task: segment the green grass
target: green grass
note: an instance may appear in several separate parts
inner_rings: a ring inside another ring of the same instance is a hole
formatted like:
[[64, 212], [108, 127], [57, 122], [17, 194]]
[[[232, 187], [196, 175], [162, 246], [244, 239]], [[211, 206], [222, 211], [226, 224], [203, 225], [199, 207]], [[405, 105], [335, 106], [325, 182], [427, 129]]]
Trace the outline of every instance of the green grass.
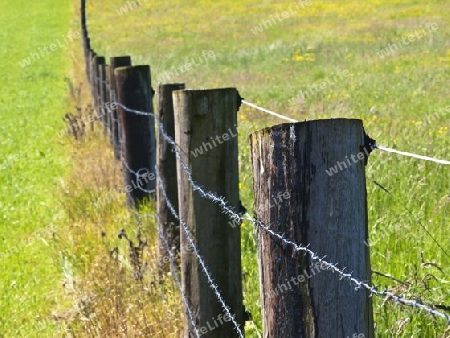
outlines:
[[[444, 0], [429, 1], [399, 0], [383, 3], [377, 0], [340, 2], [334, 1], [313, 1], [311, 6], [256, 35], [250, 30], [277, 13], [288, 9], [292, 2], [252, 1], [199, 1], [141, 2], [142, 6], [120, 16], [116, 11], [127, 3], [122, 0], [110, 0], [99, 2], [88, 2], [88, 22], [93, 48], [107, 57], [131, 54], [134, 64], [151, 64], [154, 87], [159, 76], [207, 50], [215, 51], [216, 59], [171, 78], [170, 82], [185, 82], [189, 88], [236, 87], [245, 99], [299, 120], [334, 117], [361, 118], [369, 135], [383, 145], [445, 159], [449, 157], [449, 111], [433, 117], [433, 111], [450, 106], [448, 80], [450, 73], [450, 29], [447, 24], [450, 5]], [[65, 218], [59, 211], [54, 186], [67, 169], [62, 148], [51, 139], [59, 127], [58, 119], [65, 107], [63, 78], [67, 67], [68, 55], [58, 51], [22, 71], [18, 62], [37, 48], [51, 43], [59, 36], [68, 32], [69, 13], [47, 1], [36, 5], [20, 3], [8, 6], [2, 19], [2, 66], [5, 70], [0, 107], [3, 113], [1, 157], [13, 156], [6, 170], [0, 170], [0, 182], [4, 188], [0, 202], [2, 235], [0, 253], [5, 256], [0, 262], [0, 335], [15, 336], [39, 333], [39, 323], [44, 323], [44, 333], [57, 332], [47, 319], [51, 309], [58, 308], [56, 301], [64, 300], [57, 287], [60, 274], [52, 259], [52, 252], [42, 240], [32, 241], [48, 225], [57, 225]], [[450, 184], [448, 167], [376, 151], [371, 155], [367, 169], [367, 183], [372, 269], [406, 282], [406, 286], [376, 274], [372, 275], [373, 283], [396, 293], [431, 304], [450, 305], [448, 258], [425, 231], [424, 226], [445, 250], [449, 248]], [[373, 298], [377, 337], [448, 337], [448, 328], [444, 321], [425, 316], [422, 312], [378, 298]], [[241, 187], [241, 200], [249, 210], [252, 206], [252, 180], [248, 140], [248, 133], [283, 121], [243, 106], [239, 113]], [[260, 328], [259, 287], [254, 229], [250, 224], [243, 224], [242, 231], [245, 304]], [[381, 58], [376, 53], [428, 23], [438, 23], [438, 30], [408, 45], [392, 55]], [[349, 76], [294, 105], [289, 104], [299, 91], [332, 77], [339, 70], [349, 70]], [[77, 253], [73, 263], [91, 256], [88, 249], [96, 244], [92, 242], [81, 243], [66, 255]], [[389, 190], [390, 195], [374, 184], [374, 179]], [[249, 327], [247, 337], [256, 337]], [[44, 230], [45, 243], [50, 238]]]
[[[172, 1], [167, 3], [145, 4], [119, 17], [117, 10], [127, 2], [111, 0], [98, 5], [91, 4], [88, 13], [91, 38], [97, 52], [111, 56], [130, 54], [135, 64], [151, 64], [153, 80], [206, 50], [215, 51], [216, 59], [169, 80], [173, 82], [184, 82], [191, 88], [236, 87], [245, 99], [299, 120], [332, 117], [362, 118], [367, 131], [379, 144], [446, 159], [449, 152], [449, 111], [432, 118], [433, 112], [450, 104], [447, 80], [450, 74], [450, 32], [445, 15], [450, 8], [446, 1], [431, 1], [426, 4], [412, 0], [351, 2], [313, 1], [312, 5], [256, 35], [251, 30], [263, 20], [292, 6], [292, 2], [250, 1], [236, 2], [224, 1]], [[410, 298], [419, 299], [430, 304], [450, 304], [448, 258], [425, 231], [424, 226], [444, 248], [450, 247], [450, 238], [447, 225], [450, 214], [449, 175], [448, 167], [376, 151], [368, 161], [367, 180], [372, 269], [410, 283], [407, 288], [374, 273], [373, 283]], [[375, 297], [374, 308], [377, 336], [427, 337], [445, 335], [446, 323], [426, 316], [419, 311]], [[241, 197], [248, 209], [252, 204], [252, 181], [247, 134], [256, 129], [283, 122], [243, 106], [239, 112], [240, 136]], [[246, 305], [260, 326], [258, 282], [253, 226], [246, 224], [243, 228], [243, 259], [245, 274], [245, 295]], [[428, 22], [437, 23], [438, 29], [407, 45], [392, 55], [381, 58], [376, 53], [419, 29]], [[332, 77], [338, 70], [348, 70], [351, 75], [293, 105], [289, 101], [309, 86]], [[374, 184], [374, 179], [392, 192], [388, 194]]]
[[60, 49], [22, 69], [19, 62], [40, 48], [55, 43], [56, 39], [69, 32], [70, 6], [57, 1], [46, 0], [36, 3], [21, 1], [9, 3], [3, 7], [0, 20], [2, 45], [0, 49], [2, 80], [0, 86], [1, 93], [0, 106], [2, 121], [0, 128], [0, 190], [0, 336], [9, 337], [31, 336], [40, 337], [58, 333], [56, 326], [51, 317], [52, 312], [62, 306], [62, 275], [54, 260], [54, 252], [52, 248], [52, 234], [62, 223], [64, 216], [55, 192], [60, 180], [68, 171], [68, 165], [61, 142], [54, 138], [63, 127], [61, 118], [67, 105], [67, 86], [64, 80], [68, 73], [69, 61], [66, 50]]

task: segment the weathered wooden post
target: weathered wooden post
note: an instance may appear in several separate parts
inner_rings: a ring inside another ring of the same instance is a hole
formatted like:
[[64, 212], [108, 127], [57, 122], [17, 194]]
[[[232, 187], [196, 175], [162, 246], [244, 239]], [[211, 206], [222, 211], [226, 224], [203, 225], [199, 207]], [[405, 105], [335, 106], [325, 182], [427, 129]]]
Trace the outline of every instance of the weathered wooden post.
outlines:
[[91, 91], [92, 96], [93, 95], [93, 91], [92, 74], [92, 61], [96, 55], [96, 53], [92, 50], [94, 49], [89, 49], [88, 54], [87, 64], [88, 70], [88, 79]]
[[86, 28], [86, 0], [81, 0], [80, 3], [80, 9], [81, 25], [82, 29]]
[[106, 104], [108, 101], [107, 95], [106, 76], [106, 65], [101, 63], [98, 67], [98, 79], [99, 97], [98, 101], [99, 107], [99, 118], [102, 123], [105, 133], [107, 129], [107, 122], [108, 124], [107, 117], [108, 117], [106, 109]]
[[89, 72], [90, 64], [89, 59], [90, 45], [90, 41], [86, 27], [84, 26], [82, 21], [82, 25], [81, 34], [82, 38], [83, 52], [85, 64], [85, 71], [88, 78], [89, 78]]
[[[327, 262], [336, 263], [347, 272], [352, 272], [355, 278], [365, 281], [371, 281], [369, 249], [364, 243], [368, 236], [368, 227], [364, 160], [366, 156], [363, 125], [361, 120], [343, 119], [331, 119], [279, 125], [253, 133], [250, 138], [251, 142], [254, 180], [254, 190], [256, 218], [268, 225], [272, 230], [297, 243], [307, 246], [320, 257], [326, 256]], [[365, 338], [374, 337], [373, 326], [372, 303], [367, 290], [358, 290], [346, 280], [340, 280], [340, 276], [331, 272], [306, 255], [301, 254], [293, 255], [293, 250], [258, 227], [258, 243], [264, 337], [354, 337], [363, 334]]]
[[81, 0], [80, 5], [80, 9], [81, 29], [81, 36], [83, 44], [83, 50], [85, 58], [86, 58], [86, 54], [89, 49], [91, 48], [90, 43], [91, 42], [87, 40], [89, 36], [86, 23], [86, 0]]
[[[85, 71], [86, 76], [89, 81], [90, 77], [90, 53], [91, 49], [89, 36], [88, 38], [87, 35], [86, 36], [84, 39], [83, 46], [84, 51]], [[82, 34], [87, 34], [86, 30], [82, 32], [84, 33]]]
[[86, 76], [89, 81], [90, 78], [90, 50], [91, 52], [90, 45], [90, 40], [87, 36], [85, 39], [84, 48], [85, 66], [85, 70]]
[[[192, 172], [192, 178], [202, 186], [224, 196], [237, 210], [239, 205], [238, 180], [237, 116], [238, 92], [233, 88], [209, 90], [180, 90], [173, 93], [176, 141], [180, 148], [183, 159]], [[179, 184], [179, 212], [182, 219], [186, 221], [195, 243], [205, 262], [226, 303], [229, 307], [242, 331], [244, 326], [244, 311], [242, 299], [240, 228], [230, 226], [230, 219], [223, 214], [219, 206], [211, 201], [200, 196], [198, 191], [194, 191], [179, 161], [177, 161], [177, 169]], [[237, 332], [212, 291], [194, 253], [184, 249], [190, 247], [186, 233], [181, 229], [181, 242], [182, 278], [183, 288], [194, 314], [197, 328], [203, 337], [238, 337]], [[194, 332], [186, 311], [184, 337]]]
[[[109, 80], [112, 87], [111, 99], [111, 103], [116, 103], [113, 101], [117, 101], [117, 90], [116, 88], [114, 72], [116, 68], [121, 67], [131, 66], [131, 56], [121, 56], [119, 57], [110, 57], [110, 78]], [[118, 108], [112, 109], [110, 119], [111, 123], [110, 127], [111, 131], [111, 143], [114, 148], [116, 159], [120, 160], [121, 146], [121, 139], [119, 123], [118, 116]]]
[[100, 101], [100, 85], [98, 69], [99, 65], [104, 64], [105, 64], [105, 58], [101, 56], [94, 55], [92, 59], [91, 60], [91, 80], [90, 78], [92, 89], [92, 93], [94, 104], [95, 110], [97, 111], [97, 115], [100, 117], [99, 103]]
[[[141, 115], [130, 112], [119, 106], [118, 108], [122, 140], [122, 153], [123, 171], [129, 203], [134, 206], [138, 207], [141, 200], [154, 196], [155, 184], [156, 146], [154, 116], [147, 114]], [[115, 79], [118, 102], [127, 108], [148, 113], [153, 113], [153, 107], [152, 102], [153, 96], [150, 85], [150, 66], [130, 66], [128, 67], [120, 67], [115, 69]]]
[[81, 0], [80, 7], [81, 29], [82, 40], [84, 56], [85, 58], [85, 66], [86, 74], [89, 78], [89, 61], [88, 63], [89, 57], [90, 41], [88, 36], [88, 32], [86, 22], [86, 2], [85, 0]]
[[112, 100], [112, 89], [111, 91], [112, 86], [110, 74], [110, 65], [106, 65], [105, 68], [105, 76], [104, 89], [103, 87], [104, 93], [104, 102], [103, 112], [105, 123], [105, 128], [110, 137], [110, 141], [111, 139], [111, 120], [112, 110], [111, 106]]
[[[161, 132], [158, 133], [157, 154], [157, 162], [158, 170], [166, 192], [169, 199], [173, 204], [176, 210], [178, 210], [178, 185], [176, 163], [176, 158], [171, 145], [165, 140]], [[156, 197], [157, 205], [156, 207], [158, 227], [159, 231], [163, 233], [167, 239], [169, 247], [177, 253], [180, 251], [180, 234], [179, 223], [167, 207], [166, 200], [158, 184], [156, 185]], [[158, 87], [158, 94], [159, 100], [158, 119], [167, 135], [175, 139], [174, 112], [172, 95], [173, 91], [184, 89], [186, 85], [179, 83], [174, 84], [163, 84]], [[160, 242], [159, 246], [160, 264], [161, 272], [169, 271], [169, 261], [165, 243]]]

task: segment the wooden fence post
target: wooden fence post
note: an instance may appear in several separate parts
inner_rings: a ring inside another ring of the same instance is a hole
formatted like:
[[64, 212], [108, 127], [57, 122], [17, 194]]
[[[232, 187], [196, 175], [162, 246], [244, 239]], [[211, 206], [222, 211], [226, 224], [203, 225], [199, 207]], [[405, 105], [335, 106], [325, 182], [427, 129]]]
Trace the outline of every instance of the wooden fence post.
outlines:
[[80, 10], [81, 24], [82, 28], [86, 28], [86, 0], [81, 0], [80, 3]]
[[86, 76], [89, 81], [90, 78], [90, 50], [91, 52], [90, 45], [90, 39], [87, 37], [86, 37], [84, 45], [85, 45], [84, 55], [85, 59], [85, 70]]
[[[173, 204], [176, 210], [178, 210], [178, 185], [176, 163], [176, 158], [171, 145], [166, 142], [160, 131], [158, 134], [157, 153], [157, 163], [159, 174], [164, 185], [165, 190], [169, 199]], [[156, 186], [157, 216], [158, 228], [166, 237], [170, 248], [174, 250], [175, 254], [179, 254], [180, 248], [180, 233], [179, 224], [168, 208], [164, 197], [158, 184]], [[179, 83], [174, 84], [163, 84], [158, 87], [158, 98], [159, 96], [158, 115], [159, 123], [162, 124], [164, 130], [173, 140], [175, 138], [174, 112], [172, 95], [173, 91], [184, 89], [186, 85]], [[159, 243], [160, 269], [161, 272], [169, 271], [169, 261], [165, 243]]]
[[92, 75], [92, 64], [93, 60], [96, 55], [96, 53], [91, 49], [89, 49], [88, 54], [87, 64], [88, 70], [88, 79], [90, 87], [91, 93], [92, 96], [94, 92], [93, 90]]
[[104, 102], [103, 113], [105, 121], [105, 127], [110, 138], [111, 140], [111, 116], [112, 112], [111, 108], [112, 98], [112, 93], [111, 89], [112, 87], [110, 75], [110, 65], [106, 65], [105, 68], [105, 72], [104, 95]]
[[92, 93], [94, 104], [95, 109], [97, 112], [98, 117], [100, 117], [99, 103], [100, 101], [100, 85], [98, 68], [100, 64], [105, 64], [105, 58], [101, 56], [94, 55], [94, 56], [91, 61], [91, 77]]
[[[90, 56], [90, 61], [89, 59], [90, 65], [89, 64], [90, 71], [90, 75], [89, 80], [91, 87], [91, 92], [93, 100], [94, 100], [94, 95], [95, 91], [94, 90], [95, 82], [95, 78], [96, 72], [94, 68], [94, 60], [96, 59], [97, 55], [97, 53], [93, 50], [91, 49], [89, 54]], [[95, 102], [93, 102], [93, 106], [95, 109]]]
[[[193, 179], [201, 185], [224, 197], [237, 209], [240, 204], [239, 200], [238, 179], [237, 114], [238, 92], [233, 88], [209, 90], [180, 90], [173, 93], [176, 141], [180, 148], [183, 159], [192, 172]], [[224, 301], [229, 307], [242, 331], [244, 327], [244, 311], [242, 299], [240, 228], [230, 226], [230, 219], [222, 213], [220, 207], [211, 201], [201, 197], [198, 192], [193, 190], [179, 161], [177, 167], [179, 186], [179, 212], [182, 219], [186, 221], [195, 243], [223, 297]], [[237, 332], [212, 291], [194, 253], [185, 249], [190, 247], [186, 234], [181, 230], [181, 241], [182, 279], [183, 289], [192, 308], [197, 328], [203, 337], [238, 337]], [[194, 332], [186, 310], [184, 338]], [[224, 321], [224, 315], [228, 320]]]
[[106, 109], [106, 104], [108, 101], [107, 97], [106, 74], [106, 65], [101, 63], [98, 67], [98, 78], [99, 98], [98, 102], [99, 106], [99, 118], [103, 126], [103, 128], [106, 134], [108, 121], [108, 116]]
[[[307, 246], [320, 257], [326, 256], [327, 262], [338, 263], [339, 268], [346, 268], [345, 272], [352, 272], [355, 278], [370, 283], [371, 275], [369, 249], [364, 243], [368, 236], [368, 227], [364, 159], [364, 132], [361, 120], [343, 119], [331, 119], [279, 125], [256, 132], [250, 136], [253, 164], [255, 208], [256, 218], [269, 225], [272, 230], [301, 245]], [[272, 237], [265, 231], [258, 227], [258, 244], [264, 337], [358, 337], [363, 334], [365, 338], [374, 337], [373, 326], [372, 301], [367, 290], [362, 289], [355, 291], [355, 287], [347, 280], [340, 280], [340, 275], [325, 270], [325, 266], [311, 260], [310, 255], [294, 254], [289, 245], [282, 245], [278, 239]], [[330, 166], [345, 169], [330, 174]]]
[[90, 41], [88, 36], [88, 32], [86, 22], [86, 2], [85, 0], [81, 0], [80, 7], [81, 29], [82, 38], [83, 50], [85, 59], [85, 63], [86, 69], [85, 67], [86, 74], [89, 78], [89, 65], [88, 61], [89, 59]]
[[87, 32], [85, 28], [83, 26], [82, 28], [82, 37], [83, 51], [85, 66], [85, 71], [88, 78], [89, 78], [89, 67], [90, 63], [89, 60], [90, 44], [90, 40], [87, 36]]
[[[110, 77], [109, 82], [111, 86], [112, 91], [111, 96], [111, 100], [113, 104], [117, 99], [117, 92], [114, 72], [116, 68], [121, 67], [131, 66], [131, 56], [122, 56], [118, 57], [110, 57]], [[118, 109], [114, 108], [110, 117], [111, 125], [110, 124], [111, 134], [111, 143], [114, 148], [116, 159], [120, 160], [121, 146], [121, 139], [119, 123], [118, 114]]]
[[[140, 202], [144, 199], [154, 195], [155, 182], [156, 146], [154, 116], [148, 115], [139, 115], [126, 111], [123, 107], [118, 107], [121, 132], [122, 138], [123, 172], [127, 191], [129, 204], [138, 207]], [[130, 66], [128, 67], [120, 67], [115, 69], [115, 81], [116, 85], [118, 102], [128, 108], [140, 111], [153, 113], [153, 107], [152, 102], [153, 96], [150, 85], [150, 66]]]

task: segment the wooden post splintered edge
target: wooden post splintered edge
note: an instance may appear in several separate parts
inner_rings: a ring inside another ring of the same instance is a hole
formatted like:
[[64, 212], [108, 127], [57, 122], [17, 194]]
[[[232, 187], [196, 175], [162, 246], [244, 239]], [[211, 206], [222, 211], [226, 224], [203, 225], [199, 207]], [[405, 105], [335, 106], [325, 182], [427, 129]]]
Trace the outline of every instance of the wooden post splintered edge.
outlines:
[[[349, 119], [331, 119], [279, 125], [256, 132], [250, 136], [254, 183], [254, 208], [257, 218], [277, 233], [296, 243], [307, 246], [320, 257], [325, 257], [328, 262], [336, 263], [347, 272], [353, 272], [354, 278], [371, 283], [369, 248], [365, 245], [368, 235], [368, 227], [364, 159], [364, 133], [362, 121]], [[374, 336], [373, 327], [372, 302], [367, 290], [362, 289], [355, 291], [355, 286], [311, 259], [308, 254], [293, 252], [292, 247], [269, 235], [265, 230], [258, 228], [258, 245], [264, 337], [335, 337], [342, 338], [363, 335], [367, 338]], [[339, 164], [344, 170], [330, 171], [331, 167], [340, 169]]]

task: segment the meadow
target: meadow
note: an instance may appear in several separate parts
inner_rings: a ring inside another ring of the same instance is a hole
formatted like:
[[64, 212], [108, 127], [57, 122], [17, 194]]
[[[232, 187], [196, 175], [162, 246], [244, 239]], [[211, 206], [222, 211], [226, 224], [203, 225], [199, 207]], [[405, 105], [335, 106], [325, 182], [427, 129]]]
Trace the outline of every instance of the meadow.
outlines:
[[[68, 159], [64, 152], [63, 141], [55, 136], [64, 126], [61, 118], [68, 106], [66, 77], [70, 74], [70, 61], [67, 56], [67, 48], [62, 48], [41, 54], [39, 49], [55, 43], [57, 39], [70, 32], [70, 6], [50, 0], [45, 0], [38, 3], [27, 3], [26, 11], [21, 1], [3, 6], [0, 20], [2, 29], [0, 33], [2, 44], [0, 51], [2, 62], [0, 66], [2, 76], [0, 106], [2, 121], [0, 128], [0, 234], [0, 337], [49, 336], [60, 332], [54, 322], [48, 319], [64, 305], [64, 296], [58, 258], [50, 245], [53, 234], [64, 223], [65, 213], [58, 200], [58, 187], [62, 178], [70, 171]], [[33, 54], [40, 53], [30, 65], [22, 67], [20, 62]]]
[[[449, 160], [450, 76], [450, 29], [448, 25], [450, 5], [444, 0], [426, 2], [409, 0], [379, 1], [270, 1], [137, 1], [109, 0], [88, 2], [88, 24], [92, 45], [98, 53], [107, 56], [132, 55], [133, 63], [151, 65], [153, 88], [160, 82], [185, 82], [188, 88], [236, 87], [246, 100], [298, 120], [341, 117], [362, 119], [367, 133], [381, 145]], [[169, 275], [161, 285], [151, 268], [155, 266], [155, 226], [153, 220], [145, 218], [139, 229], [150, 243], [143, 256], [149, 266], [143, 282], [135, 283], [130, 272], [133, 268], [127, 260], [127, 243], [116, 236], [123, 227], [134, 241], [137, 229], [134, 216], [125, 206], [125, 196], [106, 199], [121, 188], [120, 169], [100, 132], [91, 132], [82, 140], [54, 139], [54, 134], [62, 128], [61, 118], [67, 110], [90, 103], [79, 41], [23, 69], [18, 62], [72, 29], [79, 30], [78, 2], [74, 1], [70, 9], [59, 4], [54, 12], [45, 11], [46, 7], [56, 5], [50, 0], [38, 5], [28, 5], [26, 14], [29, 21], [18, 29], [14, 19], [24, 15], [20, 5], [8, 5], [7, 16], [2, 18], [4, 44], [0, 51], [8, 61], [0, 66], [6, 75], [0, 104], [4, 113], [0, 152], [5, 160], [0, 170], [1, 193], [0, 304], [0, 336], [46, 336], [62, 332], [76, 336], [179, 336], [182, 325], [180, 296]], [[369, 243], [371, 252], [372, 282], [380, 288], [436, 306], [449, 313], [450, 301], [449, 255], [450, 173], [447, 166], [374, 151], [366, 168], [369, 217]], [[448, 324], [415, 309], [374, 297], [375, 332], [377, 337], [450, 337]], [[283, 121], [243, 105], [239, 111], [240, 193], [243, 204], [252, 213], [252, 179], [248, 136], [251, 132]], [[256, 243], [253, 226], [246, 222], [242, 226], [242, 240], [245, 306], [261, 331]], [[246, 337], [258, 337], [250, 325], [246, 327]], [[72, 90], [68, 95], [64, 77], [69, 77]], [[184, 66], [193, 59], [197, 64], [189, 70]]]

